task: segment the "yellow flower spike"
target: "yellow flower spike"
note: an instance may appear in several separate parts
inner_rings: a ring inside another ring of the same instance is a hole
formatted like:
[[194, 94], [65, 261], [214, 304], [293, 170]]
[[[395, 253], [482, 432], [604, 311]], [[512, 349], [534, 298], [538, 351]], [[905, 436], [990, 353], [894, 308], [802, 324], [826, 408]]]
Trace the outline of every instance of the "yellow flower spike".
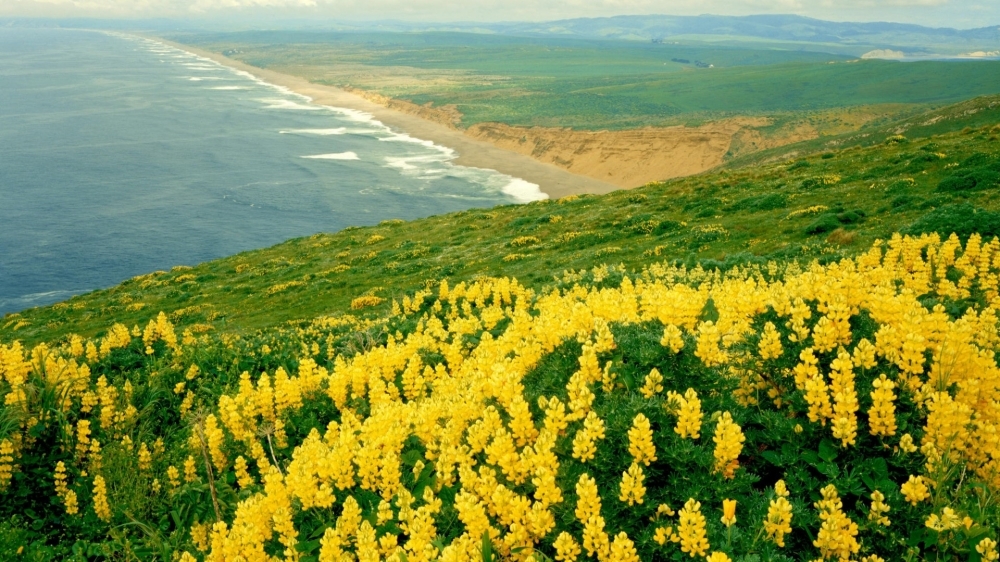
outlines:
[[177, 468], [171, 465], [167, 469], [168, 482], [172, 488], [176, 488], [180, 486], [180, 474]]
[[673, 528], [669, 526], [665, 527], [657, 527], [653, 538], [656, 543], [662, 546], [672, 539], [673, 535]]
[[196, 462], [193, 456], [189, 455], [185, 460], [184, 465], [184, 478], [186, 482], [192, 482], [196, 481], [198, 477], [197, 472], [197, 467]]
[[94, 478], [93, 496], [94, 510], [98, 518], [105, 522], [109, 522], [111, 518], [111, 512], [107, 497], [107, 491], [105, 481], [103, 477], [99, 475]]
[[555, 559], [560, 562], [575, 562], [582, 551], [579, 545], [570, 534], [564, 531], [560, 533], [552, 545], [556, 550], [556, 554]]
[[723, 502], [723, 515], [720, 521], [727, 527], [731, 527], [736, 521], [736, 512], [737, 500], [725, 499]]
[[816, 539], [812, 542], [820, 551], [824, 558], [835, 557], [845, 561], [860, 550], [860, 544], [856, 539], [858, 532], [858, 527], [842, 510], [843, 506], [835, 487], [831, 484], [821, 490], [822, 499], [814, 504], [819, 511], [819, 517], [822, 523]]
[[620, 532], [615, 537], [610, 550], [609, 562], [640, 562], [637, 552], [632, 541], [625, 532]]
[[678, 419], [674, 431], [683, 438], [699, 439], [700, 435], [700, 431], [703, 418], [703, 414], [701, 408], [701, 403], [696, 392], [690, 387], [683, 396], [673, 393], [668, 393], [668, 404], [678, 404], [677, 415]]
[[891, 523], [886, 514], [892, 509], [884, 502], [885, 498], [881, 491], [876, 490], [870, 496], [872, 500], [869, 512], [868, 519], [882, 526], [888, 527]]
[[605, 427], [604, 423], [595, 412], [590, 411], [584, 421], [584, 426], [577, 433], [574, 437], [573, 444], [572, 456], [585, 463], [589, 460], [593, 459], [596, 452], [596, 441], [605, 439]]
[[644, 485], [645, 476], [641, 466], [637, 463], [633, 462], [624, 474], [623, 472], [620, 488], [619, 500], [627, 503], [631, 506], [637, 503], [642, 505], [646, 490]]
[[[894, 402], [896, 398], [894, 391], [896, 384], [889, 380], [883, 374], [873, 382], [874, 389], [870, 394], [872, 405], [868, 412], [870, 428], [870, 434], [878, 436], [894, 436], [896, 431], [895, 407]], [[912, 446], [912, 436], [909, 442]]]
[[675, 354], [679, 353], [684, 347], [684, 342], [681, 330], [676, 326], [672, 324], [669, 324], [665, 326], [663, 335], [660, 342], [663, 346], [668, 348]]
[[976, 545], [976, 550], [981, 556], [982, 560], [990, 562], [1000, 560], [1000, 554], [997, 549], [997, 542], [990, 538], [984, 538]]
[[651, 462], [656, 461], [655, 447], [652, 440], [652, 432], [649, 419], [644, 414], [640, 413], [634, 418], [632, 426], [628, 431], [629, 447], [629, 451], [636, 463], [640, 463], [648, 467]]
[[731, 562], [731, 559], [725, 553], [716, 551], [714, 552], [706, 558], [706, 562]]
[[645, 378], [643, 386], [640, 388], [640, 392], [644, 397], [648, 399], [663, 391], [663, 377], [657, 369], [653, 368], [649, 374]]
[[764, 529], [769, 539], [775, 543], [778, 547], [785, 547], [784, 536], [792, 531], [790, 524], [793, 516], [792, 507], [786, 498], [780, 496], [770, 502], [769, 507], [764, 524]]
[[713, 441], [715, 445], [714, 453], [715, 461], [715, 472], [723, 475], [724, 478], [730, 479], [734, 477], [739, 464], [738, 457], [742, 450], [745, 438], [739, 425], [734, 422], [730, 413], [727, 411], [722, 413], [714, 434]]
[[758, 352], [762, 360], [770, 360], [779, 358], [783, 353], [783, 348], [781, 342], [780, 335], [773, 323], [767, 322], [764, 327], [760, 341], [758, 345]]
[[682, 552], [689, 554], [692, 558], [705, 555], [710, 546], [706, 536], [705, 526], [706, 522], [704, 516], [700, 513], [701, 504], [691, 497], [679, 512], [679, 522], [677, 532]]
[[929, 492], [926, 479], [922, 476], [916, 476], [910, 475], [908, 481], [901, 485], [901, 491], [908, 502], [913, 506], [929, 497]]

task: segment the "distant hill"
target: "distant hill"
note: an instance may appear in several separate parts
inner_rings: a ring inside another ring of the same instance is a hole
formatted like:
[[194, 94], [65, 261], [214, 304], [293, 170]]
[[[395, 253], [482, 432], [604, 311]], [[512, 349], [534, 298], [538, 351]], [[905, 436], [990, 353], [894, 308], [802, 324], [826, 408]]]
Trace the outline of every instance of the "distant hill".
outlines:
[[161, 31], [197, 30], [201, 31], [298, 30], [411, 32], [416, 31], [454, 31], [491, 34], [553, 36], [671, 42], [681, 40], [708, 41], [725, 44], [768, 43], [785, 48], [790, 47], [859, 56], [875, 50], [897, 50], [908, 56], [957, 56], [972, 53], [986, 54], [1000, 50], [1000, 25], [964, 30], [885, 22], [865, 23], [833, 22], [794, 15], [718, 16], [624, 15], [615, 17], [581, 18], [541, 22], [451, 22], [447, 23], [388, 21], [355, 22], [315, 19], [262, 20], [242, 18], [219, 20], [204, 19], [194, 20], [156, 19], [143, 20], [51, 19], [0, 19], [0, 27], [50, 26], [156, 30]]
[[707, 15], [695, 16], [655, 16], [621, 16], [602, 18], [584, 18], [529, 24], [511, 24], [491, 26], [498, 31], [508, 33], [531, 33], [664, 41], [680, 38], [748, 39], [813, 44], [839, 45], [858, 55], [874, 48], [895, 48], [912, 55], [942, 54], [955, 55], [978, 51], [990, 52], [1000, 46], [1000, 27], [994, 26], [968, 30], [923, 27], [918, 25], [878, 22], [870, 23], [832, 22], [792, 15], [722, 16]]

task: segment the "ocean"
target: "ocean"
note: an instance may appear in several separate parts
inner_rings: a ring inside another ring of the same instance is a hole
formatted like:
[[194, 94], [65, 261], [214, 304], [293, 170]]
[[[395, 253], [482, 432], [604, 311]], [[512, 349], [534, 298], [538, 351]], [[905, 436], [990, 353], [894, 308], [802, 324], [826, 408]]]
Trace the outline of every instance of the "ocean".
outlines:
[[320, 232], [333, 232], [351, 225], [371, 225], [390, 218], [411, 219], [466, 209], [545, 198], [536, 185], [494, 171], [453, 165], [454, 151], [389, 128], [361, 112], [312, 104], [311, 100], [238, 71], [150, 39], [116, 33], [78, 30], [0, 28], [0, 314], [53, 303], [79, 293], [111, 286], [133, 276], [178, 265], [190, 265]]

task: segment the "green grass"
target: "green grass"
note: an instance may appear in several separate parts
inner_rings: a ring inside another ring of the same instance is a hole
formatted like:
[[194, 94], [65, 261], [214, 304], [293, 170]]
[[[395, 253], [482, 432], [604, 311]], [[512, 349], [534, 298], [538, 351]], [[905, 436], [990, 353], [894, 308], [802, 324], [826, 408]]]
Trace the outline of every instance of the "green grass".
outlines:
[[[872, 60], [859, 61], [835, 54], [770, 48], [659, 44], [640, 42], [498, 36], [455, 33], [260, 33], [174, 36], [176, 40], [227, 54], [249, 64], [303, 76], [318, 83], [356, 87], [420, 104], [455, 105], [462, 114], [462, 127], [490, 121], [523, 126], [553, 126], [583, 129], [621, 129], [695, 122], [731, 115], [760, 115], [779, 116], [858, 106], [946, 104], [976, 96], [1000, 92], [1000, 61], [906, 63]], [[715, 68], [698, 68], [697, 61]]]
[[[0, 319], [0, 341], [48, 342], [70, 333], [91, 336], [117, 322], [142, 323], [161, 309], [182, 326], [200, 324], [221, 331], [245, 332], [289, 321], [348, 310], [351, 300], [369, 293], [388, 299], [376, 312], [384, 311], [391, 301], [443, 279], [468, 280], [482, 275], [513, 276], [534, 289], [551, 284], [563, 271], [589, 269], [604, 262], [638, 269], [651, 262], [674, 261], [720, 268], [748, 261], [834, 259], [868, 247], [872, 241], [912, 227], [949, 231], [977, 228], [992, 236], [993, 212], [1000, 211], [997, 185], [985, 184], [958, 190], [939, 189], [949, 179], [982, 168], [988, 176], [1000, 150], [996, 127], [985, 126], [924, 139], [891, 138], [869, 147], [858, 146], [760, 166], [718, 171], [601, 196], [589, 196], [461, 212], [408, 222], [397, 221], [303, 238], [187, 268], [152, 273], [48, 307], [9, 314]], [[956, 222], [958, 204], [985, 211], [974, 224]]]

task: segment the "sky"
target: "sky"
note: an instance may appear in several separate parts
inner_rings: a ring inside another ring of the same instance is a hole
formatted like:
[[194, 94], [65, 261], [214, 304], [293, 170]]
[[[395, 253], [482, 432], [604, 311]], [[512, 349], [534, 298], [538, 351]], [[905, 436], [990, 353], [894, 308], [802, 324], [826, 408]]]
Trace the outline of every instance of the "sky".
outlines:
[[652, 14], [687, 15], [710, 14], [725, 15], [776, 14], [795, 14], [833, 21], [887, 21], [963, 29], [1000, 25], [1000, 0], [0, 0], [0, 17], [57, 17], [140, 18], [230, 19], [311, 18], [334, 20], [370, 20], [387, 19], [421, 21], [540, 21], [581, 17]]

